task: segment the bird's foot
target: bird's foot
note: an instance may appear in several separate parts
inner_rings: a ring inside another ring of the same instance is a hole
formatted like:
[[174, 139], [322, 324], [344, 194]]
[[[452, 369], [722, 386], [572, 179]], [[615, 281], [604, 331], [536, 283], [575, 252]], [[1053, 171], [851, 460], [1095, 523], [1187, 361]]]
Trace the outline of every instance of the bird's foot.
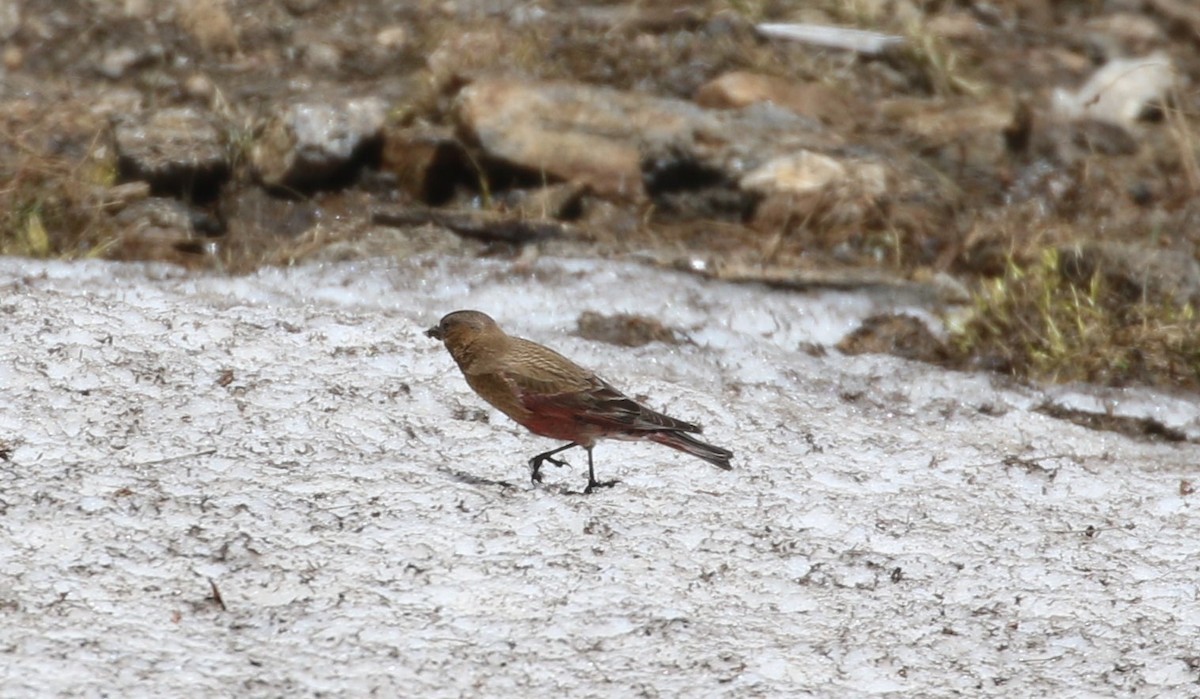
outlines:
[[565, 460], [555, 458], [551, 455], [541, 454], [530, 459], [529, 464], [531, 476], [531, 481], [535, 483], [542, 483], [541, 467], [543, 463], [548, 462], [558, 467], [570, 466]]
[[592, 493], [597, 488], [610, 488], [618, 484], [620, 481], [616, 479], [608, 481], [600, 481], [590, 480], [583, 492], [586, 495]]

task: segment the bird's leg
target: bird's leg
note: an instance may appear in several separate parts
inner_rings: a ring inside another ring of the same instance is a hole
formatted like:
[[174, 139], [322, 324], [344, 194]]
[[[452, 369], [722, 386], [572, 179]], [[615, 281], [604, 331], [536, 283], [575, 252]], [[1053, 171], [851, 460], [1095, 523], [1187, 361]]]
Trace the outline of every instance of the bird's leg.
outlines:
[[558, 448], [536, 455], [529, 460], [529, 464], [531, 475], [531, 482], [538, 483], [542, 482], [541, 467], [544, 462], [548, 462], [556, 466], [561, 467], [569, 465], [563, 460], [554, 458], [554, 455], [571, 448], [579, 446], [576, 442], [572, 442]]
[[588, 495], [596, 488], [607, 487], [611, 487], [617, 484], [619, 480], [603, 481], [597, 481], [594, 474], [594, 469], [592, 451], [593, 447], [586, 447], [588, 458], [588, 464], [589, 468], [588, 475], [589, 480], [587, 485], [583, 492]]

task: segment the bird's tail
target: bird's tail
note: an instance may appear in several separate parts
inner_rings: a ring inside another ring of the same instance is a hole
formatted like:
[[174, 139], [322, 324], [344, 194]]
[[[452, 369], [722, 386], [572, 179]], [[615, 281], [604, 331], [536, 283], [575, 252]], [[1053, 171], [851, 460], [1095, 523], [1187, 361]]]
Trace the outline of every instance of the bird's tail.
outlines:
[[684, 432], [672, 430], [651, 432], [647, 437], [651, 440], [698, 457], [720, 468], [727, 470], [732, 469], [730, 461], [734, 453], [729, 450], [706, 443]]

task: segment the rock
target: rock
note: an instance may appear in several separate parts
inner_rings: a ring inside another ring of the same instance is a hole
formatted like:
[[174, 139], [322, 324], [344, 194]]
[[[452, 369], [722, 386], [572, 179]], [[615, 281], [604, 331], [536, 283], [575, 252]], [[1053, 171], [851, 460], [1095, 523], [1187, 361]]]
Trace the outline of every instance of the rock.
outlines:
[[411, 40], [410, 32], [406, 26], [402, 25], [393, 25], [381, 29], [375, 36], [375, 42], [378, 47], [385, 50], [390, 54], [396, 53], [407, 46]]
[[943, 302], [940, 285], [923, 282], [914, 282], [880, 270], [861, 267], [849, 267], [825, 261], [818, 265], [805, 266], [765, 264], [758, 260], [748, 263], [735, 259], [691, 257], [656, 259], [661, 266], [707, 278], [738, 284], [758, 284], [773, 288], [800, 291], [819, 289], [855, 289], [881, 295], [893, 302], [924, 304]]
[[1142, 53], [1151, 48], [1165, 44], [1168, 38], [1156, 20], [1146, 15], [1127, 12], [1118, 12], [1090, 19], [1085, 25], [1088, 30], [1119, 43], [1126, 53], [1135, 52]]
[[113, 80], [121, 78], [132, 67], [143, 61], [145, 55], [131, 47], [125, 46], [106, 52], [96, 68], [100, 75]]
[[0, 62], [5, 70], [14, 71], [20, 69], [24, 62], [24, 53], [19, 47], [12, 45], [7, 45], [0, 54]]
[[153, 5], [156, 0], [124, 0], [120, 3], [122, 15], [127, 18], [131, 18], [144, 19], [148, 18], [153, 10]]
[[334, 72], [340, 67], [342, 60], [342, 52], [333, 44], [317, 41], [305, 43], [302, 51], [303, 61], [306, 68], [319, 71]]
[[756, 25], [756, 29], [762, 36], [800, 42], [814, 46], [847, 50], [866, 55], [878, 55], [894, 47], [903, 45], [906, 40], [903, 36], [885, 34], [878, 32], [822, 24], [800, 23], [764, 23]]
[[1064, 276], [1080, 286], [1086, 287], [1094, 275], [1100, 274], [1104, 287], [1130, 302], [1160, 303], [1164, 302], [1200, 304], [1200, 265], [1190, 254], [1152, 248], [1139, 244], [1099, 241], [1064, 248], [1059, 251], [1060, 267]]
[[693, 99], [696, 103], [707, 108], [726, 109], [737, 109], [761, 102], [771, 102], [797, 114], [814, 118], [828, 124], [844, 122], [854, 108], [850, 99], [841, 93], [823, 84], [815, 82], [796, 82], [777, 77], [741, 71], [724, 74], [700, 87]]
[[204, 51], [218, 51], [230, 53], [237, 50], [238, 44], [234, 23], [228, 12], [227, 0], [183, 0], [177, 2], [179, 23], [182, 29], [192, 36]]
[[[273, 196], [260, 187], [243, 187], [231, 191], [229, 196], [223, 199], [221, 209], [229, 222], [229, 238], [234, 241], [274, 239], [296, 240], [313, 231], [315, 227], [339, 218], [338, 214], [329, 210], [314, 198], [301, 198]], [[315, 235], [309, 235], [308, 239], [313, 239]]]
[[878, 163], [841, 160], [804, 150], [796, 153], [778, 157], [766, 163], [743, 177], [739, 185], [744, 189], [764, 194], [805, 194], [837, 187], [853, 191], [856, 196], [879, 197], [887, 191], [887, 174], [884, 166]]
[[888, 172], [881, 163], [848, 159], [839, 159], [807, 151], [801, 151], [774, 159], [743, 177], [740, 183], [742, 189], [762, 195], [754, 214], [754, 225], [760, 230], [783, 230], [800, 222], [814, 223], [818, 229], [836, 226], [857, 226], [864, 218], [888, 193]]
[[805, 151], [796, 154], [782, 157], [772, 160], [743, 177], [740, 184], [744, 189], [766, 193], [806, 193], [823, 189], [829, 185], [843, 181], [848, 175], [847, 169], [841, 162], [830, 157]]
[[1139, 59], [1119, 59], [1110, 61], [1102, 67], [1076, 92], [1060, 89], [1054, 91], [1053, 102], [1055, 113], [1064, 120], [1092, 119], [1111, 123], [1132, 130], [1151, 104], [1163, 102], [1175, 85], [1175, 71], [1170, 57], [1161, 51]]
[[655, 98], [637, 96], [612, 90], [564, 83], [530, 84], [504, 80], [479, 81], [465, 88], [459, 96], [457, 118], [469, 137], [491, 156], [533, 172], [544, 172], [555, 177], [589, 186], [602, 195], [639, 199], [644, 197], [641, 173], [641, 152], [637, 141], [642, 128], [656, 133], [646, 133], [646, 138], [682, 136], [696, 117], [696, 108]]
[[161, 198], [150, 198], [131, 203], [114, 217], [122, 232], [108, 256], [116, 259], [132, 259], [165, 260], [190, 266], [206, 263], [216, 251], [215, 241], [205, 239], [221, 230], [219, 224], [206, 215], [175, 199]]
[[931, 101], [923, 98], [899, 98], [881, 102], [876, 108], [883, 119], [922, 139], [923, 149], [951, 144], [958, 149], [968, 142], [981, 140], [996, 141], [993, 146], [983, 149], [990, 153], [984, 160], [990, 160], [1000, 156], [999, 149], [1002, 133], [1013, 125], [1015, 106], [1011, 97], [1001, 95], [991, 99], [972, 98], [954, 101], [948, 100]]
[[869, 317], [855, 330], [838, 342], [837, 349], [845, 354], [854, 355], [869, 353], [894, 355], [906, 359], [938, 364], [943, 364], [952, 356], [944, 342], [937, 338], [925, 323], [912, 315], [888, 313]]
[[6, 42], [13, 38], [21, 26], [21, 8], [23, 3], [15, 2], [5, 2], [0, 4], [0, 41]]
[[269, 187], [306, 189], [333, 185], [339, 179], [353, 174], [361, 164], [365, 152], [377, 145], [386, 119], [386, 106], [382, 99], [372, 97], [298, 103], [287, 107], [270, 121], [251, 149], [251, 160], [261, 180]]
[[413, 228], [432, 224], [448, 229], [461, 236], [487, 242], [518, 246], [567, 235], [571, 232], [571, 227], [556, 221], [527, 219], [506, 214], [488, 211], [456, 211], [407, 207], [378, 207], [371, 211], [371, 222], [376, 225], [404, 228]]
[[[902, 129], [928, 160], [935, 162], [945, 171], [971, 171], [991, 173], [996, 163], [1005, 159], [1010, 151], [1022, 149], [1032, 127], [1033, 114], [1021, 103], [1015, 104], [1011, 95], [998, 94], [993, 96], [932, 100], [921, 98], [896, 98], [880, 102], [875, 108], [881, 123]], [[995, 175], [985, 174], [985, 178], [990, 180]]]
[[216, 189], [228, 177], [230, 170], [225, 136], [211, 116], [192, 107], [163, 109], [141, 118], [119, 120], [113, 129], [121, 177], [126, 180], [143, 180], [149, 183], [154, 192], [180, 195], [190, 199], [207, 199], [216, 194]]
[[579, 3], [573, 8], [568, 4], [561, 19], [577, 26], [590, 26], [602, 28], [610, 32], [617, 28], [621, 31], [629, 33], [643, 32], [657, 34], [696, 29], [704, 23], [705, 14], [697, 9], [688, 7], [689, 3], [670, 2], [662, 3], [637, 3], [590, 4]]
[[216, 88], [213, 82], [207, 75], [199, 73], [195, 73], [185, 78], [182, 85], [184, 93], [190, 98], [196, 100], [206, 103], [214, 97], [216, 93]]
[[[114, 84], [112, 87], [90, 96], [86, 110], [93, 115], [107, 119], [114, 125], [136, 123], [138, 119], [145, 119], [146, 101], [144, 95], [137, 89]], [[128, 116], [132, 114], [141, 115], [135, 118]]]
[[[737, 200], [737, 180], [783, 150], [829, 147], [838, 142], [817, 123], [771, 105], [760, 105], [734, 112], [712, 112], [685, 101], [570, 83], [527, 83], [505, 79], [475, 81], [460, 93], [456, 114], [462, 132], [490, 158], [518, 167], [534, 177], [549, 176], [590, 187], [598, 195], [639, 200], [649, 195], [656, 200], [683, 191], [709, 190]], [[718, 207], [738, 210], [742, 204], [736, 201]]]
[[127, 231], [140, 234], [147, 231], [170, 232], [184, 239], [190, 238], [192, 234], [192, 218], [190, 209], [179, 201], [169, 198], [154, 197], [132, 202], [116, 215], [116, 219]]
[[429, 53], [426, 63], [433, 81], [440, 89], [467, 81], [479, 75], [496, 69], [498, 58], [504, 56], [513, 41], [513, 36], [499, 29], [454, 32]]
[[657, 319], [643, 315], [631, 314], [605, 315], [591, 311], [585, 311], [578, 317], [576, 335], [586, 339], [624, 347], [640, 347], [653, 342], [674, 345], [680, 344], [686, 340], [686, 334], [679, 330], [667, 326]]
[[399, 186], [410, 195], [423, 202], [436, 205], [444, 203], [453, 197], [459, 185], [477, 177], [462, 146], [447, 128], [428, 126], [399, 127], [384, 130], [381, 168], [395, 175]]

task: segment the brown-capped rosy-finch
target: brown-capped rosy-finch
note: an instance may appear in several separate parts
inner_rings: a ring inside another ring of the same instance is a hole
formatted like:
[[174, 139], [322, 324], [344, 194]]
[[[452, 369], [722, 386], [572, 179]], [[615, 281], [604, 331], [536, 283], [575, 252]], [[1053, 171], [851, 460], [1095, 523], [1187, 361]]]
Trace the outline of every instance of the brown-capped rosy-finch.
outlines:
[[700, 428], [641, 406], [586, 369], [545, 346], [520, 338], [509, 336], [486, 314], [468, 309], [447, 314], [438, 325], [428, 330], [425, 335], [443, 341], [472, 389], [487, 402], [535, 434], [570, 443], [535, 456], [529, 462], [533, 482], [541, 482], [541, 464], [567, 465], [554, 455], [573, 447], [584, 447], [588, 456], [588, 483], [584, 493], [590, 493], [594, 488], [614, 485], [616, 481], [596, 481], [592, 453], [598, 439], [650, 440], [692, 454], [723, 469], [731, 469], [732, 452], [700, 441], [689, 434], [702, 432]]

